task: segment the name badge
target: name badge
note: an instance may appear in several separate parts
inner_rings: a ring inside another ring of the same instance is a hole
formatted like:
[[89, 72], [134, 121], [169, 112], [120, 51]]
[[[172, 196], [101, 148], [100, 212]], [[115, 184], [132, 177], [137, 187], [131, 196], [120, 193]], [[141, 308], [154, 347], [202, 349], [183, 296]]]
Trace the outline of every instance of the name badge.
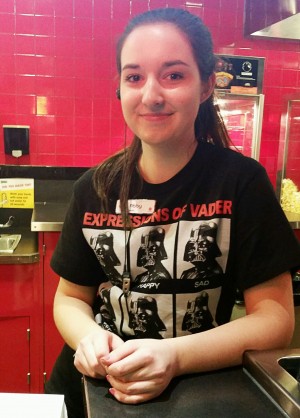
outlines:
[[[156, 201], [155, 200], [141, 199], [131, 199], [129, 200], [128, 201], [128, 212], [134, 214], [150, 214], [154, 213]], [[120, 215], [121, 211], [120, 200], [118, 200], [116, 204], [116, 213]]]

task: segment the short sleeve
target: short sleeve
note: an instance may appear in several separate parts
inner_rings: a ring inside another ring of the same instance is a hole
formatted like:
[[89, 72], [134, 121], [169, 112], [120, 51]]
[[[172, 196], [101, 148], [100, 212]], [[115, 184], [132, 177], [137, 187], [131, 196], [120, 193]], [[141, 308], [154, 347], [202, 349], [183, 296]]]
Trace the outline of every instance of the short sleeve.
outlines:
[[77, 200], [74, 193], [73, 193], [63, 226], [63, 228], [57, 245], [51, 260], [51, 268], [59, 275], [65, 279], [80, 285], [92, 286], [97, 285], [102, 281], [104, 281], [104, 273], [98, 260], [96, 257], [94, 252], [85, 239], [82, 230], [81, 214], [79, 209]]
[[244, 186], [236, 205], [236, 221], [233, 227], [234, 240], [233, 249], [234, 247], [232, 263], [236, 274], [238, 287], [242, 290], [250, 287], [275, 277], [278, 275], [290, 270], [292, 272], [300, 267], [300, 246], [292, 229], [276, 197], [271, 183], [263, 166], [257, 166], [255, 173]]

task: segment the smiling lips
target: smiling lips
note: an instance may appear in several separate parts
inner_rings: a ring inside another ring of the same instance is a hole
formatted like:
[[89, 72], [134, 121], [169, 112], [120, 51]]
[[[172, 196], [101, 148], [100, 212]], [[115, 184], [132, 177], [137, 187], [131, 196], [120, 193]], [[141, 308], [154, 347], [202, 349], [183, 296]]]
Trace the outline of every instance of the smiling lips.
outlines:
[[139, 116], [148, 121], [163, 121], [172, 115], [172, 113], [146, 113], [144, 114], [139, 114], [141, 115]]

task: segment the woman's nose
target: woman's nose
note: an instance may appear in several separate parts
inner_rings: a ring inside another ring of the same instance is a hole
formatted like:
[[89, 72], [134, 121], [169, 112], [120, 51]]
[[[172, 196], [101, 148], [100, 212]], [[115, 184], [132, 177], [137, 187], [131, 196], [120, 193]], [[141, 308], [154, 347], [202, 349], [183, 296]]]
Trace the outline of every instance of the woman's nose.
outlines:
[[162, 89], [158, 81], [157, 81], [153, 79], [148, 79], [150, 80], [147, 80], [143, 87], [142, 94], [142, 103], [148, 107], [153, 107], [157, 108], [157, 106], [162, 105], [164, 101]]

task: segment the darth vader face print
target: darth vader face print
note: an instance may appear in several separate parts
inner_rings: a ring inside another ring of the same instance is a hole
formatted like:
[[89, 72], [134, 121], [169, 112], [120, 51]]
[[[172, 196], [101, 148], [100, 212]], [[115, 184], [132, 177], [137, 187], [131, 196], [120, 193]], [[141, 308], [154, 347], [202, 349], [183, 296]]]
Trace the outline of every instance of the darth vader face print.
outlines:
[[184, 261], [189, 262], [195, 266], [185, 271], [181, 274], [181, 279], [203, 279], [223, 273], [222, 269], [216, 260], [216, 258], [221, 256], [222, 254], [216, 240], [218, 229], [216, 222], [208, 222], [202, 224], [198, 227], [191, 230], [189, 238], [185, 246], [184, 257]]
[[149, 233], [141, 236], [141, 243], [137, 255], [137, 267], [142, 267], [146, 270], [140, 274], [135, 278], [137, 283], [149, 282], [161, 279], [170, 279], [171, 277], [167, 269], [163, 266], [162, 261], [168, 258], [164, 245], [165, 234], [165, 230], [160, 227], [150, 229]]
[[115, 267], [116, 266], [120, 266], [121, 263], [114, 250], [114, 237], [112, 233], [108, 231], [99, 233], [97, 236], [92, 236], [90, 239], [90, 244], [95, 252], [96, 256], [104, 270], [108, 279], [115, 285], [122, 283], [122, 279], [121, 275]]
[[142, 296], [144, 297], [139, 297], [134, 301], [132, 300], [130, 304], [129, 317], [129, 326], [133, 329], [134, 333], [137, 338], [152, 338], [159, 339], [163, 338], [159, 332], [162, 331], [166, 331], [166, 327], [160, 318], [158, 313], [158, 309], [156, 300], [152, 297], [148, 296]]
[[208, 292], [204, 291], [193, 300], [188, 301], [185, 315], [184, 316], [182, 324], [182, 330], [186, 330], [192, 333], [196, 333], [208, 330], [214, 327], [213, 322], [213, 317], [210, 312], [208, 304], [209, 300]]

